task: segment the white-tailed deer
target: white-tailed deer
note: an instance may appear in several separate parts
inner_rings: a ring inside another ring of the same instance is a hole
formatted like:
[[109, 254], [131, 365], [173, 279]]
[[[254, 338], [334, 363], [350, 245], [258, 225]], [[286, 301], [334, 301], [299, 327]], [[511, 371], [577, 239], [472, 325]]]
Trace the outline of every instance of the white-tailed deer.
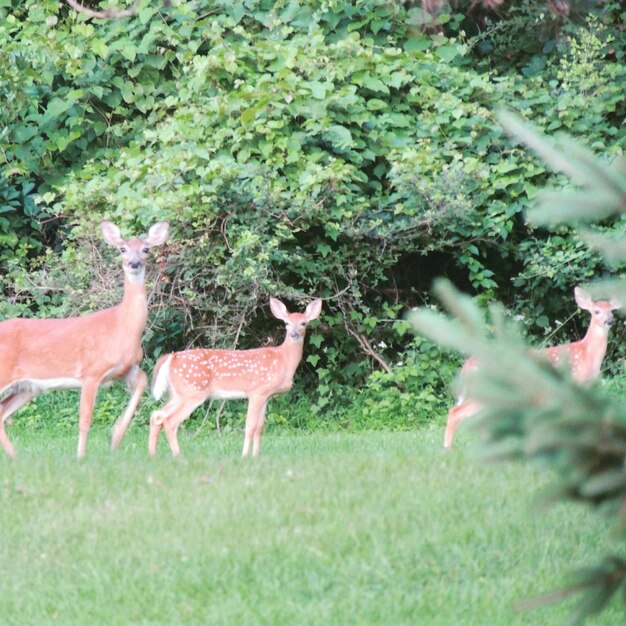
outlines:
[[271, 297], [270, 308], [275, 317], [285, 322], [286, 328], [285, 340], [280, 346], [243, 350], [209, 349], [194, 349], [167, 354], [158, 360], [153, 374], [152, 389], [154, 397], [159, 400], [165, 391], [169, 391], [169, 400], [163, 408], [152, 413], [150, 420], [149, 453], [155, 455], [160, 431], [164, 429], [172, 454], [176, 457], [180, 452], [177, 436], [178, 427], [193, 411], [207, 399], [248, 399], [248, 405], [242, 456], [247, 456], [252, 443], [252, 456], [258, 456], [260, 449], [260, 439], [264, 425], [267, 403], [272, 396], [286, 392], [291, 389], [295, 372], [302, 358], [304, 340], [307, 324], [318, 317], [321, 311], [322, 301], [317, 299], [308, 304], [304, 313], [290, 313], [282, 302]]
[[[578, 341], [541, 349], [537, 349], [532, 352], [545, 355], [553, 366], [557, 367], [567, 363], [571, 371], [572, 379], [580, 384], [599, 378], [602, 363], [607, 347], [609, 330], [614, 321], [613, 310], [621, 308], [621, 304], [615, 301], [595, 301], [582, 289], [576, 287], [574, 291], [576, 302], [580, 308], [588, 311], [591, 315], [590, 325], [584, 338]], [[462, 395], [448, 413], [443, 446], [448, 449], [452, 446], [456, 429], [461, 421], [478, 413], [482, 408], [480, 403]], [[480, 367], [478, 360], [470, 357], [464, 364], [460, 373], [461, 378], [468, 373]]]
[[146, 374], [138, 367], [143, 355], [141, 341], [148, 313], [145, 283], [145, 264], [150, 248], [165, 243], [170, 228], [167, 222], [160, 222], [151, 227], [146, 238], [123, 239], [117, 226], [108, 221], [102, 221], [101, 228], [105, 241], [120, 250], [125, 277], [123, 301], [117, 306], [82, 316], [59, 319], [12, 319], [0, 323], [0, 394], [4, 395], [0, 405], [0, 442], [8, 455], [14, 457], [15, 451], [6, 433], [4, 423], [8, 417], [38, 394], [51, 389], [80, 388], [78, 458], [85, 455], [87, 435], [91, 424], [96, 395], [100, 385], [124, 376], [131, 388], [131, 398], [125, 411], [115, 424], [110, 447], [117, 448], [124, 435], [148, 381]]

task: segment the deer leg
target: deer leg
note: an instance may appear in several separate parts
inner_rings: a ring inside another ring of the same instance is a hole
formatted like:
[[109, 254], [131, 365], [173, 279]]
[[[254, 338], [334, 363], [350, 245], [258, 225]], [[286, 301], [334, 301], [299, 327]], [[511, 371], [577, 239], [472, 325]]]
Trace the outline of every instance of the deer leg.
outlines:
[[156, 453], [156, 445], [159, 432], [163, 427], [173, 456], [180, 455], [180, 447], [177, 440], [177, 433], [180, 425], [204, 400], [204, 398], [199, 399], [195, 398], [176, 398], [169, 401], [164, 409], [153, 413], [151, 419], [151, 430], [149, 440], [149, 449], [151, 454]]
[[261, 408], [258, 415], [257, 421], [255, 425], [253, 437], [253, 449], [252, 453], [253, 457], [259, 456], [260, 450], [260, 438], [264, 427], [265, 421], [265, 416], [267, 408], [268, 400], [266, 399]]
[[[264, 405], [267, 400], [265, 397], [259, 397], [249, 396], [246, 419], [244, 441], [242, 453], [242, 457], [246, 457], [250, 451], [250, 447], [253, 442], [253, 438], [255, 435], [257, 422], [259, 421]], [[253, 456], [254, 454], [254, 444], [253, 446]]]
[[8, 456], [15, 459], [16, 454], [13, 446], [7, 435], [4, 424], [3, 418], [0, 422], [0, 443]]
[[444, 448], [448, 449], [452, 447], [456, 429], [461, 421], [478, 413], [481, 408], [478, 403], [470, 401], [462, 402], [450, 409], [448, 415], [444, 438]]
[[155, 413], [158, 413], [158, 411], [152, 414], [150, 418], [150, 425], [148, 445], [148, 450], [150, 455], [154, 456], [156, 453], [159, 435], [162, 428], [162, 422], [155, 422]]
[[85, 457], [87, 435], [91, 426], [95, 401], [99, 385], [99, 380], [90, 380], [83, 381], [80, 398], [79, 413], [79, 436], [77, 452], [78, 459]]
[[163, 427], [164, 427], [166, 437], [171, 450], [172, 455], [176, 457], [180, 455], [180, 447], [177, 439], [177, 435], [178, 429], [182, 420], [175, 419], [171, 419], [164, 423]]
[[146, 374], [137, 366], [133, 366], [127, 377], [131, 391], [131, 397], [125, 410], [114, 426], [111, 443], [111, 450], [117, 449], [121, 442], [140, 401], [141, 397], [147, 386], [148, 382]]
[[153, 456], [156, 453], [159, 435], [163, 427], [163, 423], [169, 416], [175, 412], [176, 408], [180, 404], [180, 400], [177, 398], [171, 398], [165, 406], [161, 409], [153, 412], [150, 417], [149, 448], [149, 454]]
[[33, 391], [24, 391], [16, 392], [3, 399], [0, 403], [0, 443], [10, 458], [15, 458], [15, 451], [13, 446], [9, 439], [5, 429], [5, 422], [8, 417], [31, 400], [37, 394]]

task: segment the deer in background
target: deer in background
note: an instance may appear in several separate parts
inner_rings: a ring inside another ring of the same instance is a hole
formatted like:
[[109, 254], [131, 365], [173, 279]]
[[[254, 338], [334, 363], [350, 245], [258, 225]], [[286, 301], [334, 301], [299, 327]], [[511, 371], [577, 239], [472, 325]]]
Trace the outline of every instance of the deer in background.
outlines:
[[[607, 347], [609, 330], [614, 321], [613, 310], [621, 308], [621, 304], [615, 301], [594, 301], [582, 288], [576, 287], [574, 293], [576, 302], [581, 309], [588, 311], [591, 315], [591, 321], [585, 337], [578, 341], [532, 351], [536, 353], [545, 355], [553, 366], [557, 367], [567, 363], [570, 369], [573, 380], [580, 384], [592, 381], [599, 377], [602, 363]], [[481, 403], [461, 395], [456, 404], [448, 413], [444, 439], [444, 449], [452, 446], [456, 430], [460, 422], [477, 414], [482, 408]], [[460, 378], [479, 368], [478, 359], [470, 358], [463, 365], [460, 374]]]
[[200, 405], [207, 399], [248, 399], [248, 404], [242, 456], [247, 456], [252, 444], [252, 455], [257, 456], [260, 451], [260, 440], [264, 425], [267, 403], [271, 397], [289, 391], [292, 386], [295, 372], [301, 360], [307, 324], [318, 317], [321, 311], [322, 301], [317, 299], [308, 304], [304, 313], [290, 313], [282, 302], [270, 297], [270, 308], [273, 315], [286, 324], [286, 337], [280, 346], [241, 350], [209, 349], [194, 349], [166, 354], [158, 360], [153, 374], [152, 393], [158, 401], [167, 389], [170, 399], [163, 408], [152, 413], [150, 420], [149, 449], [151, 455], [156, 454], [159, 432], [164, 429], [172, 454], [176, 457], [180, 452], [177, 436], [178, 427]]
[[8, 456], [15, 457], [15, 450], [6, 433], [5, 424], [7, 418], [37, 395], [50, 389], [80, 388], [78, 458], [85, 456], [87, 435], [91, 425], [96, 395], [100, 386], [123, 376], [129, 384], [131, 396], [126, 409], [114, 426], [111, 444], [112, 450], [119, 446], [148, 382], [146, 374], [138, 367], [143, 355], [141, 341], [148, 313], [145, 279], [145, 265], [150, 248], [163, 244], [167, 238], [170, 226], [166, 221], [152, 225], [146, 238], [123, 239], [117, 226], [110, 221], [102, 221], [101, 226], [104, 241], [120, 250], [124, 275], [124, 294], [122, 302], [116, 306], [82, 316], [57, 319], [12, 319], [0, 323], [0, 393], [4, 396], [0, 403], [0, 442]]

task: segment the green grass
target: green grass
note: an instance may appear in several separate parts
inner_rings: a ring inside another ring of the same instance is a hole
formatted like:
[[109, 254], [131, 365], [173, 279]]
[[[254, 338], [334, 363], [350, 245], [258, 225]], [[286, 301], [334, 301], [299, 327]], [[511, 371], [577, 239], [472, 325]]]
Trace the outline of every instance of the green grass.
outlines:
[[[32, 430], [17, 423], [9, 430], [19, 454], [15, 461], [0, 457], [0, 624], [9, 626], [82, 625], [256, 625], [519, 625], [562, 624], [572, 604], [562, 604], [520, 613], [513, 610], [514, 602], [564, 585], [567, 573], [613, 549], [603, 517], [579, 507], [562, 505], [539, 513], [533, 505], [550, 478], [539, 468], [515, 464], [485, 465], [470, 452], [470, 435], [461, 431], [453, 454], [441, 452], [441, 428], [428, 428], [418, 432], [302, 435], [267, 432], [261, 459], [240, 460], [241, 435], [181, 434], [182, 458], [173, 460], [163, 444], [156, 459], [146, 457], [146, 430], [135, 425], [115, 456], [107, 452], [109, 429], [93, 428], [85, 461], [75, 460], [76, 431]], [[593, 625], [624, 624], [624, 609], [616, 601]]]

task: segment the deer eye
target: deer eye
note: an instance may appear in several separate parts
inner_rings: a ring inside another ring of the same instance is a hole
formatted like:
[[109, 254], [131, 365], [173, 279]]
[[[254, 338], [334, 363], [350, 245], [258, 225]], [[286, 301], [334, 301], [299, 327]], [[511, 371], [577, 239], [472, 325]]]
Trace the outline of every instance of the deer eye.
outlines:
[[143, 249], [143, 253], [146, 254], [149, 252], [149, 248], [148, 247], [144, 247]]
[[597, 309], [595, 311], [596, 316], [597, 314], [598, 316], [601, 312], [601, 310]]
[[126, 253], [127, 249], [126, 247], [122, 246], [123, 247], [119, 247], [121, 248], [119, 249], [122, 254]]

